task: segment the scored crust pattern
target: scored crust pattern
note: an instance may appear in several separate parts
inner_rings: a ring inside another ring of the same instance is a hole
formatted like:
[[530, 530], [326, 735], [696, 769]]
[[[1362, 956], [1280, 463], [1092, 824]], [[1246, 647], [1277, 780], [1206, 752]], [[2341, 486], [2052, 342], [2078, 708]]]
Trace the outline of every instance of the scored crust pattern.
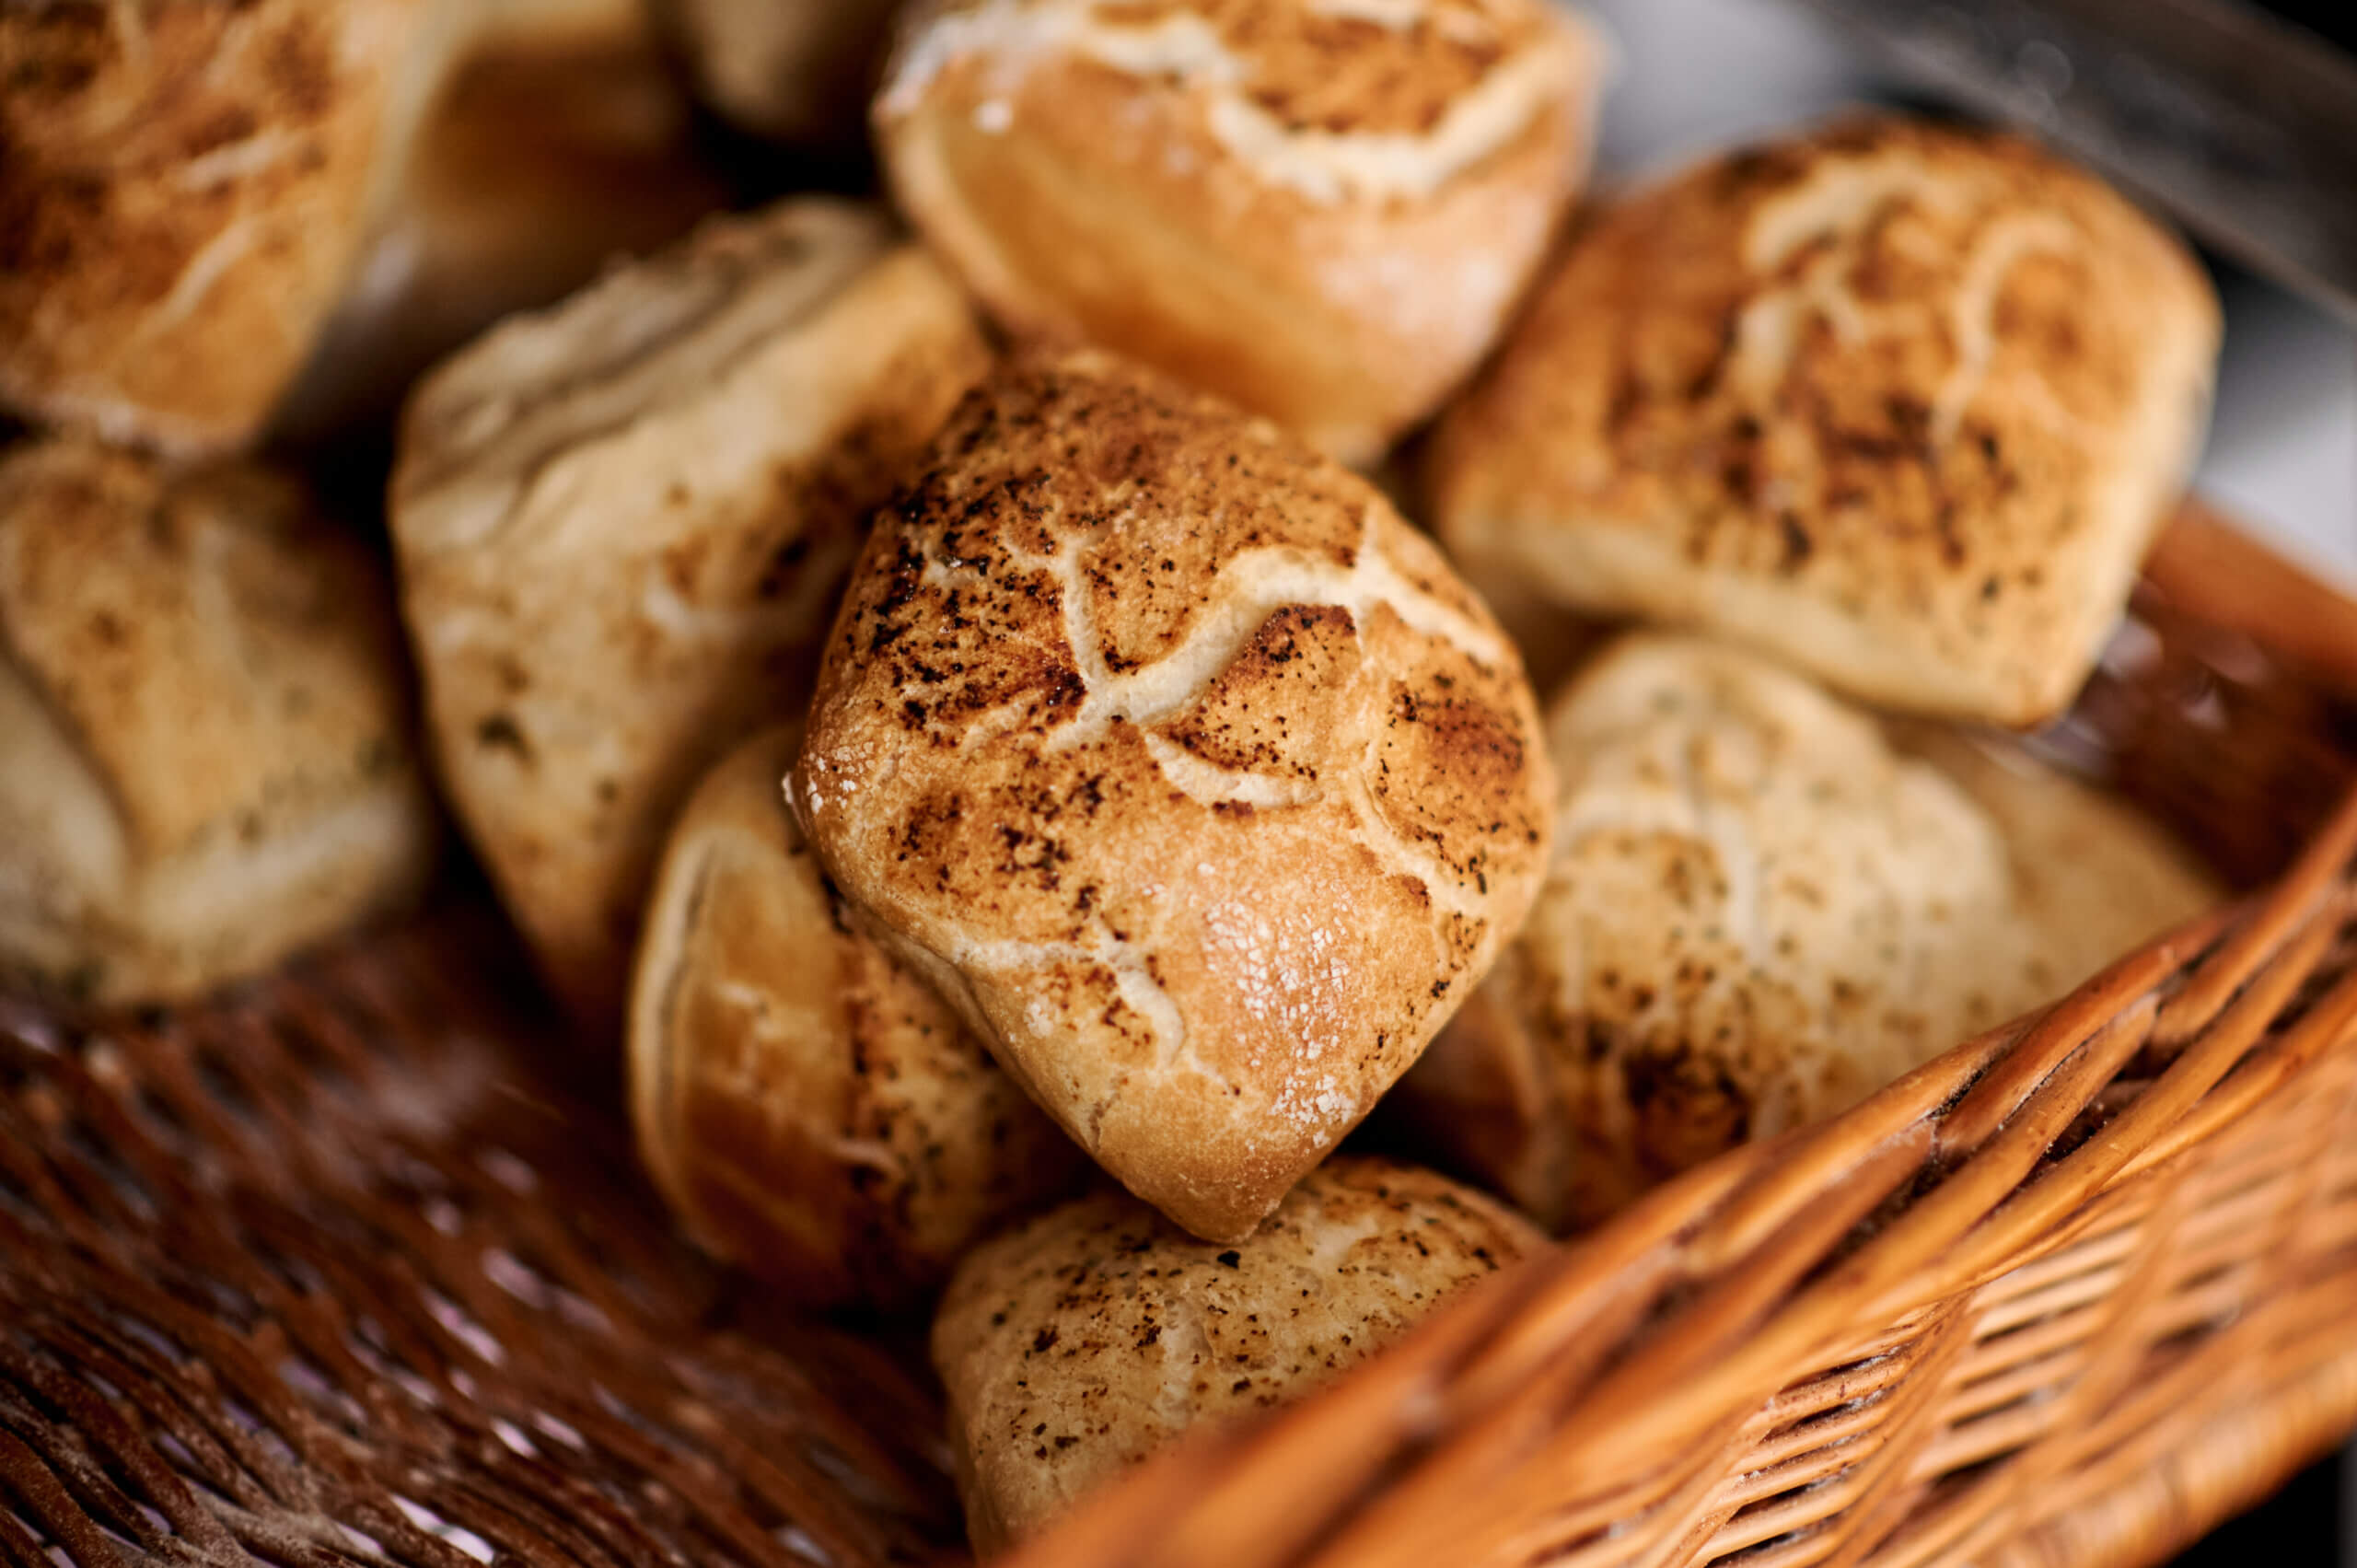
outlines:
[[92, 427], [110, 440], [150, 444], [177, 452], [219, 450], [250, 438], [300, 366], [357, 252], [370, 212], [431, 89], [464, 8], [436, 0], [248, 0], [239, 4], [71, 1], [0, 6], [0, 397], [42, 419]]
[[1525, 0], [1411, 0], [1405, 4], [1329, 4], [1306, 0], [982, 0], [980, 5], [935, 6], [897, 58], [878, 110], [888, 120], [910, 112], [946, 68], [967, 59], [984, 59], [985, 96], [975, 110], [984, 128], [1015, 111], [1007, 97], [1039, 64], [1058, 57], [1158, 86], [1192, 102], [1210, 145], [1260, 181], [1322, 206], [1352, 199], [1422, 198], [1515, 139], [1562, 89], [1565, 35], [1558, 19]]
[[1571, 13], [1537, 0], [978, 0], [915, 7], [876, 106], [879, 149], [900, 205], [1004, 325], [1022, 336], [1106, 345], [1280, 421], [1349, 461], [1370, 462], [1472, 368], [1532, 274], [1585, 168], [1597, 50]]
[[1442, 432], [1434, 466], [1438, 526], [1480, 575], [1509, 575], [1587, 609], [1700, 624], [1771, 647], [1830, 683], [1877, 703], [2028, 724], [2059, 708], [2082, 678], [2198, 442], [2218, 327], [2200, 272], [2171, 238], [2097, 182], [2015, 141], [1892, 121], [1861, 120], [1708, 164], [1605, 211], [1573, 245], [1508, 348]]
[[1471, 983], [1526, 905], [1543, 850], [1547, 781], [1529, 691], [1511, 646], [1431, 548], [1362, 482], [1274, 431], [1094, 355], [1026, 363], [972, 399], [936, 447], [936, 464], [878, 524], [830, 644], [794, 792], [815, 844], [848, 894], [977, 1022], [1021, 1082], [1119, 1178], [1202, 1235], [1240, 1236], [1367, 1110]]

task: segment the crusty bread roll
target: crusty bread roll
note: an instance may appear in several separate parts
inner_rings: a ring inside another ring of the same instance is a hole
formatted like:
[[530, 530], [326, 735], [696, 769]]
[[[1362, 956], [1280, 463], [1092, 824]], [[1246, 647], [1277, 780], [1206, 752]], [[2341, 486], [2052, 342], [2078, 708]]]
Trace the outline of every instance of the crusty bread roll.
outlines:
[[317, 516], [295, 483], [255, 468], [226, 468], [171, 481], [148, 462], [74, 438], [19, 447], [0, 459], [0, 978], [82, 1002], [109, 1005], [180, 998], [271, 965], [293, 949], [401, 902], [422, 886], [433, 864], [434, 815], [412, 744], [405, 679], [386, 585], [362, 545]]
[[655, 880], [635, 970], [629, 1026], [631, 1103], [642, 1155], [674, 1211], [706, 1249], [782, 1284], [804, 1305], [905, 1307], [938, 1288], [960, 1255], [1017, 1214], [1074, 1189], [1086, 1163], [1071, 1142], [1026, 1098], [943, 1003], [847, 923], [785, 807], [781, 784], [801, 739], [798, 724], [760, 731], [713, 769], [682, 809]]
[[1232, 1249], [1192, 1239], [1123, 1194], [1102, 1192], [1051, 1213], [976, 1250], [958, 1270], [934, 1324], [933, 1355], [950, 1400], [950, 1434], [974, 1548], [982, 1555], [1035, 1533], [1083, 1496], [1198, 1424], [1233, 1418], [1296, 1399], [1395, 1340], [1453, 1295], [1541, 1248], [1543, 1238], [1521, 1217], [1430, 1172], [1377, 1159], [1345, 1156], [1308, 1175], [1256, 1236]]
[[1968, 785], [1891, 749], [1871, 718], [1746, 650], [1682, 636], [1647, 633], [1621, 640], [1573, 680], [1550, 709], [1548, 736], [1560, 776], [1553, 862], [1525, 931], [1401, 1088], [1402, 1108], [1460, 1162], [1552, 1226], [1597, 1221], [1658, 1181], [1729, 1147], [1834, 1113], [1970, 1035], [2051, 999], [2108, 959], [2203, 906], [2211, 889], [2121, 809], [2059, 779], [2022, 780], [1973, 764]]
[[1598, 52], [1587, 30], [1546, 0], [946, 0], [919, 6], [907, 24], [875, 110], [880, 149], [901, 205], [1013, 331], [1098, 342], [1280, 420], [1348, 462], [1364, 463], [1440, 401], [1483, 354], [1529, 278], [1585, 168]]
[[0, 6], [0, 400], [40, 420], [91, 427], [112, 439], [188, 453], [236, 447], [258, 431], [305, 358], [349, 272], [376, 206], [397, 180], [412, 126], [431, 98], [469, 8], [467, 0], [251, 0], [240, 5], [122, 0], [115, 4]]
[[838, 148], [861, 139], [865, 109], [896, 8], [895, 0], [652, 0], [656, 14], [672, 34], [701, 94], [728, 121], [760, 135], [818, 148]]
[[1013, 365], [969, 400], [937, 441], [929, 471], [879, 517], [830, 639], [792, 792], [796, 813], [835, 881], [900, 955], [958, 1006], [1013, 1074], [1116, 1178], [1198, 1236], [1239, 1239], [1353, 1126], [1411, 1061], [1519, 923], [1542, 866], [1550, 784], [1532, 698], [1513, 648], [1431, 546], [1366, 484], [1266, 423], [1094, 352]]
[[1696, 626], [1767, 649], [1839, 690], [1889, 706], [2025, 726], [2058, 713], [2083, 682], [2200, 444], [2219, 334], [2218, 308], [2201, 270], [2175, 240], [2096, 180], [2015, 140], [1894, 120], [1861, 120], [1718, 159], [1613, 204], [1576, 238], [1500, 354], [1438, 431], [1430, 469], [1434, 525], [1474, 580], [1519, 579], [1570, 607]]
[[273, 420], [272, 436], [304, 444], [382, 419], [425, 368], [503, 317], [552, 302], [592, 280], [615, 256], [643, 254], [674, 239], [727, 202], [726, 184], [698, 157], [691, 104], [638, 0], [479, 0], [478, 20], [415, 136], [397, 187], [381, 207], [363, 255], [298, 379]]
[[452, 801], [554, 987], [586, 1025], [614, 1029], [645, 883], [673, 813], [706, 767], [749, 728], [797, 705], [867, 511], [885, 496], [989, 355], [962, 296], [925, 254], [898, 241], [880, 210], [810, 199], [709, 224], [679, 247], [616, 272], [556, 308], [503, 323], [423, 382], [406, 413], [389, 501], [406, 611], [419, 653], [440, 767]]

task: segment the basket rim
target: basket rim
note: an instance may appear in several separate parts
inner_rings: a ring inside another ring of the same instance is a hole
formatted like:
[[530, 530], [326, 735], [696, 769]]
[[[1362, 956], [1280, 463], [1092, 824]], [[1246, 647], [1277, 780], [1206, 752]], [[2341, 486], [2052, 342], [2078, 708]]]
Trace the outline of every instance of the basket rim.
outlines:
[[[1668, 1452], [1719, 1434], [1790, 1369], [1834, 1351], [1863, 1324], [1919, 1318], [2074, 1239], [2073, 1216], [2235, 1126], [2328, 1050], [2357, 1051], [2357, 964], [2343, 964], [2279, 1031], [2357, 906], [2357, 789], [2352, 789], [2294, 863], [2260, 891], [2228, 900], [2128, 954], [2058, 1002], [1954, 1047], [1836, 1117], [1726, 1152], [1655, 1190], [1609, 1221], [1469, 1291], [1387, 1348], [1295, 1403], [1234, 1426], [1189, 1434], [1000, 1560], [1010, 1568], [1167, 1564], [1448, 1561], [1478, 1489], [1535, 1453], [1578, 1469], [1584, 1496], [1634, 1484]], [[2305, 573], [2201, 499], [2189, 497], [2154, 546], [2142, 586], [2220, 630], [2250, 638], [2305, 680], [2357, 698], [2357, 599]], [[2049, 1149], [2136, 1059], [2156, 1053], [2166, 1064], [2123, 1108], [2056, 1159]]]

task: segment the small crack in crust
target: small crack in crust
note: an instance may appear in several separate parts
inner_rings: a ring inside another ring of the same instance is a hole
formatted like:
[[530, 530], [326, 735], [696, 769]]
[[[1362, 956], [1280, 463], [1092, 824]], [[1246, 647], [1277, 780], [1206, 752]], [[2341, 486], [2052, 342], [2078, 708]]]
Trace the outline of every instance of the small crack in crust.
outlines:
[[1372, 6], [1303, 0], [973, 0], [920, 7], [908, 23], [876, 109], [879, 144], [900, 203], [997, 315], [1018, 333], [1106, 344], [1274, 417], [1350, 462], [1368, 461], [1470, 370], [1519, 296], [1585, 173], [1599, 49], [1582, 24], [1545, 0], [1436, 0]]
[[948, 971], [980, 1030], [1043, 1105], [1121, 1180], [1200, 1235], [1239, 1237], [1364, 1115], [1476, 981], [1524, 910], [1543, 860], [1549, 788], [1533, 701], [1511, 646], [1425, 541], [1364, 483], [1261, 424], [1097, 354], [1018, 362], [971, 397], [944, 432], [928, 470], [879, 519], [830, 640], [793, 795], [813, 842], [847, 894], [897, 940]]
[[2219, 337], [2218, 308], [2198, 266], [2175, 240], [2100, 183], [2013, 139], [1867, 118], [1716, 160], [1611, 204], [1574, 238], [1503, 353], [1442, 424], [1430, 470], [1438, 529], [1476, 581], [1517, 580], [1565, 606], [1699, 627], [1764, 646], [1842, 691], [1889, 706], [2027, 726], [2059, 712], [2084, 679], [2200, 444]]

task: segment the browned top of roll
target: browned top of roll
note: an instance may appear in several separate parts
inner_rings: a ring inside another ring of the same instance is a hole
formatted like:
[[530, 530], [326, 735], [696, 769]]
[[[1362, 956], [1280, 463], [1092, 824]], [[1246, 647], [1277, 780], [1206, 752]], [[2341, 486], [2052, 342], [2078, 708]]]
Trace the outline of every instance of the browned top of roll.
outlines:
[[236, 445], [257, 429], [307, 353], [362, 239], [367, 210], [435, 80], [452, 13], [431, 0], [253, 0], [242, 5], [131, 2], [10, 6], [0, 11], [0, 397], [43, 418], [93, 426], [110, 437], [186, 451]]
[[2180, 244], [2098, 181], [2019, 141], [1894, 119], [1859, 119], [1710, 162], [1602, 211], [1573, 243], [1503, 353], [1443, 428], [1434, 461], [1436, 526], [1481, 576], [1503, 570], [1582, 608], [1689, 623], [1771, 648], [1829, 683], [1877, 703], [2026, 725], [2053, 713], [2078, 688], [2199, 443], [2219, 328], [2208, 284]]
[[1104, 356], [1086, 354], [1020, 364], [972, 396], [936, 444], [932, 470], [879, 519], [833, 633], [794, 789], [813, 842], [842, 887], [972, 1018], [1032, 1094], [1121, 1179], [1201, 1235], [1240, 1237], [1357, 1121], [1416, 1053], [1523, 912], [1542, 858], [1549, 781], [1531, 696], [1512, 646], [1430, 545], [1364, 482], [1274, 428]]

